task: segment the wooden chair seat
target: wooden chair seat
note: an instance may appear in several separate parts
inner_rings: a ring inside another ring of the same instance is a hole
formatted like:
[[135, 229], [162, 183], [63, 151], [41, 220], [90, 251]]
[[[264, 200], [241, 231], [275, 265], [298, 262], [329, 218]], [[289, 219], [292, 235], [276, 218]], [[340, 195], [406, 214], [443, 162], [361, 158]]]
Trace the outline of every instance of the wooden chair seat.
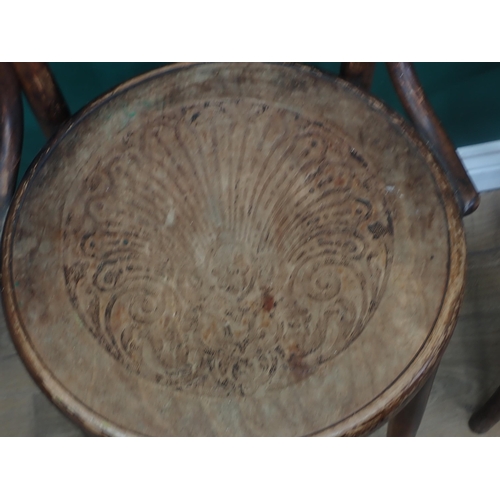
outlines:
[[351, 435], [368, 433], [389, 418], [423, 383], [437, 363], [453, 331], [464, 287], [465, 245], [461, 215], [448, 180], [416, 132], [379, 101], [346, 82], [300, 66], [263, 64], [186, 64], [158, 70], [124, 84], [78, 113], [52, 138], [15, 195], [5, 226], [2, 268], [6, 316], [17, 347], [31, 373], [55, 403], [91, 433], [110, 435]]

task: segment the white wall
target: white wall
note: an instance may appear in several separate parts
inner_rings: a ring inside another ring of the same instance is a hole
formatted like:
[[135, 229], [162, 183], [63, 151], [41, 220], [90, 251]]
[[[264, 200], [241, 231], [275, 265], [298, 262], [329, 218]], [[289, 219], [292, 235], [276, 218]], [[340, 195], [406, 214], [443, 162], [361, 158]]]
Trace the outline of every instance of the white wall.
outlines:
[[496, 141], [458, 148], [457, 152], [476, 187], [480, 191], [486, 191], [500, 188], [500, 140]]

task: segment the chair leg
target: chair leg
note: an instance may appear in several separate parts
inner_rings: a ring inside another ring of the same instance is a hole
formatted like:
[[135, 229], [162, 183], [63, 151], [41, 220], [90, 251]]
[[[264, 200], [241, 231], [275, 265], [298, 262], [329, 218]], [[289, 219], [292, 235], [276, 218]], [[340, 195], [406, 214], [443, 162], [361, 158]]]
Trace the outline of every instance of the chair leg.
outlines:
[[500, 421], [500, 387], [496, 391], [484, 405], [472, 415], [469, 421], [469, 426], [472, 431], [479, 434], [483, 434], [492, 428], [496, 423]]
[[422, 419], [427, 403], [432, 387], [437, 370], [436, 368], [424, 385], [415, 395], [411, 401], [397, 414], [389, 421], [387, 433], [387, 437], [415, 437]]

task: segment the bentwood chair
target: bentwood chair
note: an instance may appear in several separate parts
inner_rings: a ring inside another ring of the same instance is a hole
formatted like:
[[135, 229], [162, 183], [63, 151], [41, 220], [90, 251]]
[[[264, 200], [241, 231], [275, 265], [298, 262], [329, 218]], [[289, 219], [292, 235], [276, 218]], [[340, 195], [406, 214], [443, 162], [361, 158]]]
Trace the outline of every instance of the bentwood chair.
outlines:
[[[47, 65], [39, 63], [1, 64], [1, 136], [2, 282], [4, 312], [16, 347], [30, 373], [54, 403], [90, 433], [101, 435], [363, 435], [389, 420], [389, 436], [416, 435], [438, 364], [454, 329], [463, 294], [466, 251], [461, 218], [476, 209], [479, 198], [440, 123], [433, 112], [409, 63], [387, 63], [387, 68], [413, 126], [368, 93], [374, 65], [370, 63], [343, 63], [340, 78], [293, 64], [178, 64], [134, 78], [99, 98], [71, 117]], [[14, 189], [21, 148], [22, 124], [21, 88], [49, 139], [31, 166], [15, 195]]]

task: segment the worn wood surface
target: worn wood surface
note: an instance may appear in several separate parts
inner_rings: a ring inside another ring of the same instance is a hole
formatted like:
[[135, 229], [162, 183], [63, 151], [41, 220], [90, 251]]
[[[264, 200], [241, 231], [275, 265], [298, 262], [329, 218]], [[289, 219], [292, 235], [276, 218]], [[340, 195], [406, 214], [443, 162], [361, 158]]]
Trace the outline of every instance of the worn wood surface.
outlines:
[[366, 91], [370, 89], [375, 69], [375, 63], [369, 62], [345, 62], [341, 63], [340, 76], [355, 85]]
[[424, 384], [404, 407], [393, 416], [389, 421], [387, 427], [387, 437], [414, 437], [416, 436], [427, 405], [428, 400], [434, 381], [437, 368], [435, 368], [430, 374]]
[[249, 435], [357, 434], [369, 431], [403, 404], [438, 361], [454, 326], [463, 288], [465, 248], [459, 214], [452, 192], [435, 160], [400, 119], [387, 113], [381, 104], [338, 81], [305, 69], [275, 65], [188, 65], [158, 71], [144, 80], [140, 78], [92, 105], [68, 130], [59, 132], [19, 191], [6, 227], [3, 261], [5, 306], [15, 342], [32, 374], [56, 402], [90, 430], [98, 434]]
[[413, 67], [410, 63], [387, 63], [388, 70], [396, 90], [405, 109], [422, 137], [426, 140], [444, 169], [448, 174], [450, 180], [455, 189], [457, 198], [464, 215], [471, 214], [479, 205], [479, 196], [460, 160], [451, 141], [427, 99]]
[[[417, 436], [478, 436], [469, 429], [468, 422], [472, 414], [494, 393], [500, 382], [500, 310], [498, 306], [500, 298], [500, 191], [481, 193], [481, 205], [475, 213], [464, 219], [468, 251], [468, 265], [465, 297], [455, 332], [440, 364], [426, 410]], [[484, 436], [500, 436], [500, 425], [494, 425]], [[384, 436], [386, 431], [385, 427], [378, 430], [374, 436]]]
[[0, 63], [0, 233], [14, 192], [15, 184], [19, 167], [22, 147], [23, 127], [23, 114], [21, 94], [21, 89], [15, 73], [10, 63]]
[[[500, 299], [500, 190], [483, 193], [480, 208], [464, 221], [468, 243], [468, 267], [465, 298], [455, 332], [440, 364], [426, 410], [417, 436], [477, 436], [469, 428], [467, 423], [472, 413], [484, 403], [500, 384], [500, 311], [497, 304]], [[83, 432], [54, 406], [32, 380], [16, 352], [6, 328], [2, 311], [0, 311], [0, 436], [83, 436]], [[492, 427], [484, 436], [500, 436], [500, 424]], [[385, 437], [387, 425], [373, 433], [377, 437]]]

